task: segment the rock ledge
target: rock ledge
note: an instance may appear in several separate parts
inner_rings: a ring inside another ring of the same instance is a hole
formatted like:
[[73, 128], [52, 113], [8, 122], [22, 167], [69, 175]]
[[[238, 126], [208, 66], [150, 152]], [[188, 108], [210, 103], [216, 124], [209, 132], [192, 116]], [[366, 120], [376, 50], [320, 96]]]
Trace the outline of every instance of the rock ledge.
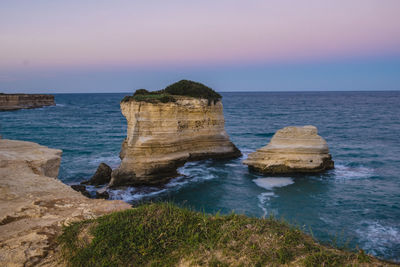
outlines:
[[111, 212], [130, 208], [130, 205], [121, 201], [111, 201], [90, 199], [77, 192], [57, 179], [62, 151], [41, 146], [35, 143], [0, 139], [0, 266], [58, 266], [63, 264], [59, 262], [58, 249], [54, 239], [60, 234], [63, 225], [80, 220], [94, 218]]

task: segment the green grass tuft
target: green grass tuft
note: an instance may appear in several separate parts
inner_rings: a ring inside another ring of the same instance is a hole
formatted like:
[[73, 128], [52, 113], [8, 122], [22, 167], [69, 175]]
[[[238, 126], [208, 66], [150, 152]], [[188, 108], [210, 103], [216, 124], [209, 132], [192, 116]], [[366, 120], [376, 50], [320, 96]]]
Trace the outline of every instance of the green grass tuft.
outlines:
[[219, 101], [222, 97], [221, 95], [216, 92], [212, 89], [200, 83], [188, 80], [182, 80], [180, 81], [172, 84], [166, 87], [164, 90], [167, 93], [172, 95], [191, 96], [189, 97], [208, 99], [210, 103], [211, 101], [215, 103], [215, 102]]

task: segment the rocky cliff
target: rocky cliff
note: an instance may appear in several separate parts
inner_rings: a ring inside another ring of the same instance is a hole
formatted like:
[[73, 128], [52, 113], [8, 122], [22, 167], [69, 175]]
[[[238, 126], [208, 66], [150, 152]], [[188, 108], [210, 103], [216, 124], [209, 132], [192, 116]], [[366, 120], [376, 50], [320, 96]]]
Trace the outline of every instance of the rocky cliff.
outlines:
[[80, 193], [75, 191], [57, 179], [58, 171], [61, 158], [61, 150], [52, 149], [30, 142], [17, 141], [0, 139], [0, 266], [54, 266], [63, 265], [59, 261], [55, 239], [60, 233], [63, 225], [78, 220], [93, 218], [115, 211], [130, 208], [128, 204], [121, 201], [112, 201], [89, 199], [85, 197]]
[[310, 173], [319, 172], [333, 168], [334, 164], [329, 153], [329, 149], [327, 143], [322, 137], [318, 135], [318, 131], [316, 127], [312, 126], [296, 127], [291, 126], [278, 130], [272, 138], [268, 145], [250, 154], [244, 162], [249, 168], [265, 174], [305, 173]]
[[223, 106], [221, 100], [211, 101], [206, 99], [183, 96], [173, 96], [174, 100], [165, 103], [158, 101], [149, 102], [132, 99], [121, 102], [121, 110], [127, 121], [127, 137], [123, 143], [120, 155], [122, 162], [118, 169], [113, 171], [110, 186], [124, 185], [155, 184], [164, 182], [169, 178], [177, 174], [177, 168], [186, 162], [209, 158], [226, 158], [239, 157], [241, 153], [230, 140], [224, 128]]
[[37, 94], [0, 94], [0, 111], [16, 110], [21, 109], [39, 108], [39, 107], [55, 105], [54, 97], [53, 95]]

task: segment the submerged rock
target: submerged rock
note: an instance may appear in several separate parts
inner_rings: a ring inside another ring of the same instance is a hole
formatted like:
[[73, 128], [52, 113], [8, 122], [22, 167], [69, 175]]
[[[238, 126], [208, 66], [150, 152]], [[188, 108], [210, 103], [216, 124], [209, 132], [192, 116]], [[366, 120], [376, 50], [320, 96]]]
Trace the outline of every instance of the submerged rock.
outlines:
[[318, 129], [314, 126], [309, 126], [297, 127], [291, 126], [278, 130], [275, 134], [268, 145], [250, 154], [243, 163], [249, 166], [249, 168], [264, 174], [306, 173], [315, 173], [334, 168], [334, 162], [332, 161], [328, 146], [326, 142], [322, 137], [318, 135]]
[[240, 152], [230, 140], [224, 128], [223, 106], [221, 100], [186, 96], [168, 95], [175, 100], [166, 102], [158, 101], [156, 96], [152, 95], [149, 102], [145, 96], [126, 98], [121, 102], [121, 110], [127, 121], [127, 137], [123, 143], [120, 155], [122, 160], [120, 166], [112, 172], [112, 178], [108, 186], [154, 184], [164, 183], [170, 178], [177, 175], [177, 168], [182, 166], [185, 162], [210, 158], [231, 158], [241, 156]]
[[106, 184], [110, 182], [111, 178], [112, 169], [106, 164], [104, 163], [100, 163], [94, 175], [87, 181], [82, 182], [81, 184], [96, 185], [101, 185]]

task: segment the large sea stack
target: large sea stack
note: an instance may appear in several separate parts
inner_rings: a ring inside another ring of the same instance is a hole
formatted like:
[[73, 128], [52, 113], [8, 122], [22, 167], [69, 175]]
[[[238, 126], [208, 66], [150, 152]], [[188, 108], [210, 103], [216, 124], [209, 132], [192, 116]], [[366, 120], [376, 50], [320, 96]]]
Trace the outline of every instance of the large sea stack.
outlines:
[[113, 171], [109, 186], [127, 185], [160, 184], [177, 175], [177, 168], [186, 162], [191, 161], [212, 158], [232, 158], [240, 156], [240, 152], [230, 140], [224, 128], [223, 108], [220, 95], [202, 84], [186, 80], [182, 80], [162, 90], [154, 92], [149, 92], [143, 89], [137, 91], [133, 96], [124, 98], [121, 103], [121, 110], [128, 122], [127, 136], [122, 145], [120, 156], [122, 161], [119, 167]]
[[54, 95], [38, 94], [6, 94], [0, 93], [0, 111], [7, 111], [12, 110], [25, 109], [38, 108], [46, 106], [55, 106]]
[[314, 173], [323, 171], [334, 168], [334, 163], [332, 160], [327, 143], [322, 137], [318, 135], [318, 129], [314, 126], [309, 126], [297, 127], [291, 126], [278, 130], [275, 134], [268, 145], [248, 155], [248, 159], [243, 162], [251, 169], [264, 174], [280, 174], [303, 173]]

